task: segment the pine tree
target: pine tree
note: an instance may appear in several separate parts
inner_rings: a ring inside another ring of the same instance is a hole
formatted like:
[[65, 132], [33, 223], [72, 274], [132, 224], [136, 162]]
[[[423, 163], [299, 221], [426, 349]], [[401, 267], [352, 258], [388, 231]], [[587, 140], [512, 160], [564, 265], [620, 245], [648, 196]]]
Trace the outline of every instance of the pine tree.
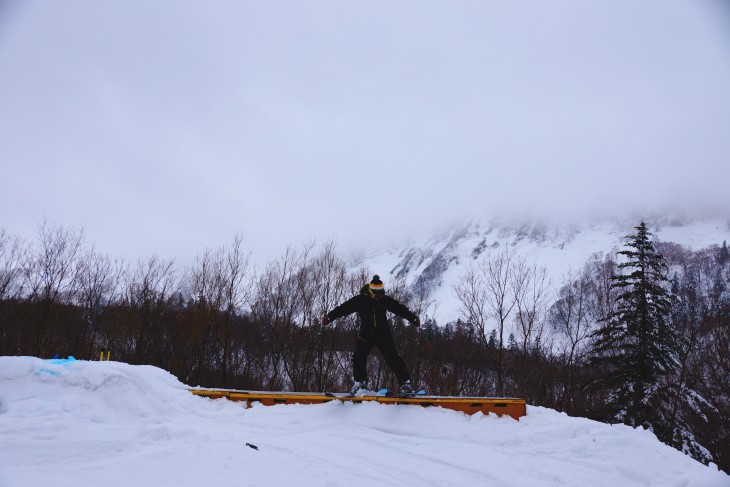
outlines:
[[723, 243], [721, 247], [718, 252], [718, 261], [721, 266], [724, 266], [730, 259], [730, 253], [727, 246], [727, 242], [723, 240]]
[[662, 403], [668, 402], [667, 391], [662, 380], [675, 369], [678, 349], [678, 337], [671, 325], [672, 296], [669, 291], [670, 283], [667, 277], [668, 268], [662, 255], [656, 251], [646, 224], [642, 220], [634, 235], [627, 236], [627, 249], [618, 253], [626, 259], [618, 267], [620, 273], [611, 277], [611, 287], [618, 292], [613, 312], [601, 320], [601, 325], [592, 335], [591, 362], [599, 367], [601, 376], [591, 386], [607, 390], [608, 394], [607, 405], [608, 419], [620, 421], [632, 426], [642, 426], [653, 430], [662, 422], [663, 412]]
[[493, 329], [490, 333], [488, 341], [488, 344], [487, 344], [490, 349], [496, 349], [497, 345], [497, 333], [496, 329]]
[[700, 416], [707, 417], [702, 413], [698, 413], [698, 404], [706, 403], [702, 392], [692, 378], [696, 365], [694, 357], [701, 345], [700, 340], [705, 318], [709, 313], [707, 299], [701, 295], [701, 271], [697, 265], [687, 264], [682, 279], [674, 277], [672, 291], [676, 298], [672, 313], [672, 322], [681, 338], [679, 342], [681, 348], [678, 354], [676, 373], [669, 377], [667, 387], [672, 397], [663, 422], [660, 429], [655, 426], [655, 432], [660, 440], [706, 464], [713, 459], [708, 451], [698, 443], [694, 433], [692, 424]]

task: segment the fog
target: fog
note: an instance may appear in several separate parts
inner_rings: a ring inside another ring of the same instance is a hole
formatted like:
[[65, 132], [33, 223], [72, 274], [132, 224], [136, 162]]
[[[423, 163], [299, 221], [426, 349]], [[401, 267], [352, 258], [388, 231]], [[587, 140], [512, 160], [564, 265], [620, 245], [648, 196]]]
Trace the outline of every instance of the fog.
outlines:
[[721, 2], [664, 0], [578, 2], [414, 1], [353, 4], [331, 1], [305, 2], [80, 1], [43, 1], [6, 2], [0, 11], [0, 227], [32, 239], [40, 222], [81, 227], [102, 252], [134, 258], [155, 254], [187, 260], [204, 249], [228, 244], [236, 233], [260, 256], [309, 240], [335, 240], [341, 248], [375, 248], [470, 217], [525, 215], [547, 218], [643, 211], [730, 211], [727, 189], [730, 178], [730, 17]]

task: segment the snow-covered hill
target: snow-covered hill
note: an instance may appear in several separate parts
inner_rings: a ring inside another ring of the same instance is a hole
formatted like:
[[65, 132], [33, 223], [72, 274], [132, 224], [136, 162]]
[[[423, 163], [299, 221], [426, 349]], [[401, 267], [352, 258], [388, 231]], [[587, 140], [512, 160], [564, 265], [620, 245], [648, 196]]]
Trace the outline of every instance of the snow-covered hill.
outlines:
[[[431, 290], [430, 298], [437, 307], [428, 312], [440, 322], [447, 322], [459, 318], [459, 302], [454, 298], [452, 285], [462, 275], [469, 264], [478, 260], [491, 250], [512, 246], [529, 262], [546, 268], [553, 290], [558, 289], [569, 270], [578, 271], [594, 253], [613, 253], [625, 245], [625, 236], [634, 232], [634, 228], [640, 221], [640, 217], [616, 219], [601, 219], [591, 223], [541, 222], [522, 220], [493, 220], [472, 221], [439, 234], [414, 240], [406, 244], [376, 251], [355, 260], [353, 267], [365, 267], [384, 278], [387, 284], [401, 278], [407, 286], [424, 285]], [[678, 243], [697, 250], [730, 241], [730, 218], [716, 218], [657, 217], [645, 220], [658, 240]]]
[[52, 361], [29, 357], [0, 357], [0, 487], [53, 485], [58, 486], [197, 486], [201, 485], [396, 486], [496, 485], [501, 486], [620, 486], [675, 485], [705, 487], [730, 485], [730, 477], [712, 465], [708, 467], [659, 442], [650, 432], [574, 418], [540, 407], [528, 407], [528, 415], [518, 420], [478, 414], [473, 416], [445, 409], [375, 404], [328, 403], [319, 405], [256, 406], [245, 410], [241, 403], [195, 397], [173, 376], [161, 369], [114, 362]]

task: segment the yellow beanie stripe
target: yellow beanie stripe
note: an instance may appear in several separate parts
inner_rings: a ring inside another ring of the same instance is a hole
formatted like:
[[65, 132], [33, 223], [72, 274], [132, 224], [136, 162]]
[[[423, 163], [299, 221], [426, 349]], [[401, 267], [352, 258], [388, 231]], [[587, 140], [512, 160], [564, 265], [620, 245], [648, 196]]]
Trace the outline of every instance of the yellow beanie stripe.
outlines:
[[384, 291], [384, 284], [380, 279], [378, 275], [375, 275], [369, 285], [370, 290], [375, 293], [383, 293]]

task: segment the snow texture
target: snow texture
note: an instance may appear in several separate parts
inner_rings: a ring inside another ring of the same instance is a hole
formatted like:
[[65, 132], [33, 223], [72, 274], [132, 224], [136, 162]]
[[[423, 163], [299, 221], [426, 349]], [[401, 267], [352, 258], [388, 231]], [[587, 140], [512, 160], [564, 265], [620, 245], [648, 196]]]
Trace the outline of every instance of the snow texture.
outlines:
[[678, 486], [717, 487], [730, 485], [730, 477], [713, 466], [706, 466], [657, 441], [651, 433], [621, 425], [608, 425], [538, 407], [528, 407], [527, 416], [519, 419], [478, 414], [472, 416], [446, 409], [399, 405], [338, 403], [244, 407], [243, 403], [195, 397], [173, 375], [153, 366], [133, 366], [125, 363], [64, 360], [52, 361], [29, 357], [0, 357], [0, 486], [196, 486], [200, 485], [397, 486]]
[[[464, 226], [435, 236], [431, 235], [414, 239], [410, 244], [374, 252], [367, 256], [354, 260], [353, 269], [364, 267], [380, 275], [388, 289], [395, 279], [402, 279], [406, 285], [425, 284], [431, 289], [430, 298], [436, 307], [426, 311], [441, 324], [461, 318], [461, 306], [453, 293], [453, 286], [464, 273], [468, 265], [478, 262], [490, 251], [499, 251], [506, 246], [511, 247], [530, 264], [545, 268], [554, 293], [562, 286], [569, 271], [577, 274], [593, 254], [612, 255], [625, 246], [625, 237], [633, 233], [641, 217], [616, 220], [598, 220], [593, 223], [544, 223], [513, 221], [472, 221]], [[664, 221], [648, 219], [650, 230], [659, 241], [672, 242], [697, 250], [730, 241], [730, 222], [725, 218], [700, 218], [684, 220], [666, 217]]]

